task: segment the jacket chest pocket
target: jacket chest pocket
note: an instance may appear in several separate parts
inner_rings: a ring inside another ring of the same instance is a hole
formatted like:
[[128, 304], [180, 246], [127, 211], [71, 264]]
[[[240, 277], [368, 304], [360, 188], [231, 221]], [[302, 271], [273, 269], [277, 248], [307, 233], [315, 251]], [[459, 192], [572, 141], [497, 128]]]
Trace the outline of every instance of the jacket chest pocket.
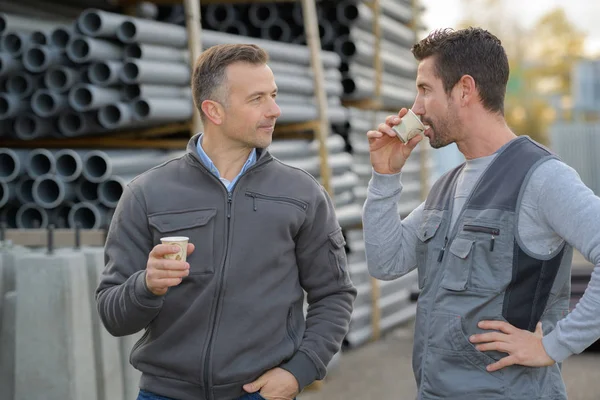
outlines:
[[187, 259], [190, 265], [190, 274], [197, 274], [214, 273], [214, 221], [217, 209], [200, 209], [198, 210], [179, 212], [167, 212], [155, 214], [149, 216], [149, 223], [151, 227], [155, 229], [155, 243], [160, 243], [160, 238], [166, 236], [185, 236], [189, 238], [189, 243], [195, 244], [195, 250]]
[[510, 281], [512, 274], [512, 252], [508, 247], [509, 240], [504, 228], [498, 225], [487, 223], [466, 223], [460, 232], [452, 241], [449, 247], [450, 256], [446, 261], [441, 286], [446, 289], [453, 291], [462, 291], [468, 289], [498, 292]]
[[436, 251], [432, 247], [433, 243], [432, 242], [436, 234], [439, 236], [438, 232], [442, 221], [442, 217], [438, 215], [433, 214], [428, 216], [427, 216], [417, 230], [417, 236], [418, 238], [416, 251], [417, 255], [418, 279], [419, 289], [423, 289], [428, 279], [428, 272], [430, 275], [432, 271], [428, 271], [429, 267], [433, 261], [432, 259], [432, 255]]

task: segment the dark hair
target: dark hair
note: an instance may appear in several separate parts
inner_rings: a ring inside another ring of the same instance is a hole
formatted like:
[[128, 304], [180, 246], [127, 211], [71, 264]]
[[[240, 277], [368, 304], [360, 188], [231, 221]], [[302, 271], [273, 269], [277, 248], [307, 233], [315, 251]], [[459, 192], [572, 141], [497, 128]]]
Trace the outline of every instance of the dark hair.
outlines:
[[463, 30], [444, 29], [435, 31], [412, 47], [411, 51], [418, 61], [434, 56], [436, 74], [443, 82], [444, 89], [448, 95], [463, 75], [470, 75], [474, 80], [484, 106], [489, 111], [504, 114], [504, 101], [509, 73], [509, 65], [507, 56], [500, 40], [495, 36], [484, 29], [471, 27]]
[[211, 47], [203, 51], [196, 61], [192, 78], [192, 93], [195, 104], [199, 111], [203, 120], [205, 116], [200, 106], [204, 100], [212, 100], [221, 102], [225, 106], [227, 106], [227, 96], [223, 86], [226, 75], [226, 67], [234, 63], [241, 62], [247, 63], [255, 65], [262, 64], [266, 64], [268, 60], [268, 55], [264, 50], [257, 46], [252, 44], [224, 44]]

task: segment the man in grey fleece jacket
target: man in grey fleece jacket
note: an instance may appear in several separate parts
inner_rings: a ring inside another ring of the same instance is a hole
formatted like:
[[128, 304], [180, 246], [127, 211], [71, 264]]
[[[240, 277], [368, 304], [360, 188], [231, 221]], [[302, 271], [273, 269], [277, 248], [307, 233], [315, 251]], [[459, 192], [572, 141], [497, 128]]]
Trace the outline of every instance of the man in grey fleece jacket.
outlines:
[[[582, 183], [578, 175], [549, 151], [526, 137], [515, 137], [503, 118], [503, 103], [509, 71], [506, 55], [498, 39], [483, 29], [471, 28], [457, 31], [447, 30], [434, 32], [413, 47], [413, 53], [419, 62], [417, 81], [418, 93], [412, 108], [426, 126], [425, 135], [434, 149], [455, 142], [467, 161], [443, 176], [434, 184], [426, 201], [402, 221], [398, 215], [397, 204], [401, 199], [401, 170], [412, 150], [422, 138], [417, 136], [404, 145], [397, 138], [393, 128], [407, 111], [402, 110], [368, 133], [373, 173], [364, 209], [363, 220], [368, 266], [372, 275], [380, 279], [395, 279], [418, 267], [420, 293], [417, 310], [413, 366], [420, 399], [567, 399], [558, 364], [572, 354], [581, 352], [600, 337], [598, 310], [600, 303], [600, 199]], [[572, 245], [596, 265], [587, 291], [574, 310], [568, 315]]]
[[[291, 400], [307, 385], [325, 376], [328, 363], [340, 347], [348, 328], [356, 291], [349, 278], [344, 245], [345, 241], [330, 198], [320, 184], [306, 172], [286, 165], [271, 156], [266, 149], [271, 142], [274, 124], [281, 111], [275, 102], [277, 88], [264, 51], [253, 45], [223, 45], [206, 49], [198, 59], [192, 79], [194, 100], [202, 115], [205, 131], [190, 140], [186, 154], [142, 174], [128, 184], [117, 207], [110, 227], [105, 249], [106, 267], [97, 291], [98, 310], [105, 327], [115, 336], [129, 335], [144, 329], [146, 333], [132, 349], [130, 361], [142, 374], [138, 400], [218, 400], [247, 399]], [[166, 260], [163, 256], [178, 250], [159, 243], [163, 236], [187, 236], [190, 240], [188, 261]], [[304, 290], [307, 296], [308, 312], [304, 317]]]

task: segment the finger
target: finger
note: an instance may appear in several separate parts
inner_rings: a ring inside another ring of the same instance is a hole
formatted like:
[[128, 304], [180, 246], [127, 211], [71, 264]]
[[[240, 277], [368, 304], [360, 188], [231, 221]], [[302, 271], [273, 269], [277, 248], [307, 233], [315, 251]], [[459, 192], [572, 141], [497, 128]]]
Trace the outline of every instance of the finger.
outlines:
[[189, 255], [194, 252], [195, 249], [195, 245], [190, 243], [188, 243], [187, 248], [187, 255]]
[[508, 334], [515, 333], [518, 329], [506, 322], [502, 321], [481, 321], [478, 323], [478, 327], [485, 330], [497, 330]]
[[154, 247], [150, 253], [150, 257], [155, 258], [163, 258], [165, 255], [178, 253], [180, 250], [179, 246], [173, 245], [159, 244]]
[[535, 334], [539, 336], [543, 336], [543, 329], [542, 324], [543, 323], [539, 322], [538, 323], [536, 326]]
[[385, 118], [385, 124], [391, 127], [398, 125], [401, 122], [401, 118], [399, 116], [395, 115], [392, 115]]
[[507, 353], [509, 353], [509, 351], [507, 343], [501, 342], [490, 342], [492, 343], [487, 343], [481, 344], [476, 346], [476, 349], [481, 352], [490, 351], [497, 351]]
[[161, 258], [159, 259], [151, 259], [148, 264], [151, 268], [165, 270], [188, 270], [190, 267], [189, 263], [181, 261], [166, 259]]
[[156, 282], [155, 281], [156, 285], [152, 285], [158, 287], [156, 288], [172, 287], [181, 284], [182, 280], [182, 278], [170, 278], [168, 279], [161, 279], [160, 281]]
[[247, 392], [249, 393], [253, 393], [258, 391], [264, 386], [266, 382], [263, 378], [264, 375], [263, 375], [253, 382], [243, 385], [243, 389]]
[[408, 112], [408, 109], [406, 108], [402, 108], [398, 113], [398, 117], [401, 118], [405, 116]]
[[391, 137], [397, 137], [397, 133], [388, 125], [383, 123], [378, 125], [378, 131], [382, 132], [382, 133], [386, 134]]
[[479, 343], [500, 342], [507, 342], [508, 338], [508, 335], [503, 333], [497, 332], [491, 332], [487, 333], [477, 334], [471, 336], [470, 339], [471, 343]]
[[421, 135], [417, 135], [409, 140], [406, 144], [407, 147], [412, 151], [423, 138], [423, 136]]
[[151, 279], [164, 279], [177, 278], [181, 278], [185, 277], [189, 275], [189, 270], [178, 270], [160, 269], [150, 270], [149, 272]]
[[506, 367], [513, 365], [516, 363], [516, 358], [513, 356], [508, 356], [503, 358], [497, 362], [489, 365], [486, 368], [488, 372], [494, 372]]
[[370, 139], [375, 139], [380, 138], [384, 135], [381, 132], [372, 130], [367, 132], [367, 137]]

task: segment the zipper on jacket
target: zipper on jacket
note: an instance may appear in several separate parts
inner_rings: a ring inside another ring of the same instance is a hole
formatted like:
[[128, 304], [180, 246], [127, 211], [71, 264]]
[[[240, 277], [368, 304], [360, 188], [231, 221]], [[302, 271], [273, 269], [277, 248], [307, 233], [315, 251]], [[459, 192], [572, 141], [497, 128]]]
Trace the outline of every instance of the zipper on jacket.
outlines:
[[490, 244], [490, 251], [494, 251], [495, 241], [495, 237], [500, 235], [500, 230], [496, 228], [492, 228], [483, 226], [473, 225], [464, 225], [463, 230], [466, 231], [475, 232], [486, 233], [491, 235]]
[[448, 237], [445, 237], [444, 245], [440, 251], [438, 257], [438, 262], [441, 262], [443, 259], [444, 255], [448, 242]]
[[273, 196], [265, 195], [249, 191], [244, 194], [247, 196], [253, 198], [253, 203], [254, 211], [257, 211], [256, 199], [260, 199], [265, 200], [290, 204], [295, 206], [299, 208], [304, 211], [306, 210], [308, 205], [304, 202], [299, 200], [287, 197], [281, 196]]

